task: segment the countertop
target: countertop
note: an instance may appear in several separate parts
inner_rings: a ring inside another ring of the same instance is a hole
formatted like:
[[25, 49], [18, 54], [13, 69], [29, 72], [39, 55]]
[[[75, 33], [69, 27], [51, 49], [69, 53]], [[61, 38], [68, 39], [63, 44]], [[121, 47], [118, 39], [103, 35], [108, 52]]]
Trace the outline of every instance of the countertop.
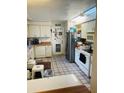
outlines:
[[42, 42], [40, 43], [33, 46], [51, 46], [51, 42]]
[[41, 43], [28, 46], [27, 47], [28, 52], [33, 46], [51, 46], [52, 45], [51, 42], [41, 42]]
[[52, 90], [43, 92], [37, 92], [40, 93], [92, 93], [87, 89], [89, 88], [87, 88], [83, 85], [78, 85], [80, 86], [76, 86], [64, 88]]
[[32, 93], [41, 92], [53, 90], [64, 88], [66, 88], [76, 86], [83, 85], [81, 83], [74, 74], [67, 74], [69, 75], [64, 75], [51, 77], [39, 79], [29, 80], [27, 82], [27, 93]]

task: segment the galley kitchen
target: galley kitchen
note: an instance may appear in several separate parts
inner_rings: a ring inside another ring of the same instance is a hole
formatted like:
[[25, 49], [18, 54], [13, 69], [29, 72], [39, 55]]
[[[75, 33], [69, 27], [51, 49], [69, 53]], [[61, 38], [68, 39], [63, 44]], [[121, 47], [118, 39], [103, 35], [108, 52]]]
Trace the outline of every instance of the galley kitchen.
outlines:
[[96, 25], [97, 17], [96, 4], [96, 0], [27, 0], [27, 55], [27, 93], [32, 93], [36, 92], [45, 93], [96, 93], [97, 84], [96, 75], [96, 68], [97, 64], [96, 59], [96, 32], [97, 34]]

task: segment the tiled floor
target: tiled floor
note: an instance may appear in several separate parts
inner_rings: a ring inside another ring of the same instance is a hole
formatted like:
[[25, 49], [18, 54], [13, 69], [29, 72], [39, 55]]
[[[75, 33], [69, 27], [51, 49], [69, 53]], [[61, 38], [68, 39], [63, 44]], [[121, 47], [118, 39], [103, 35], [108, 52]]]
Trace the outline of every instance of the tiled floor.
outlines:
[[50, 61], [52, 62], [51, 66], [53, 74], [53, 76], [62, 75], [71, 74], [75, 74], [77, 77], [81, 82], [83, 84], [89, 89], [90, 89], [90, 81], [87, 77], [79, 68], [75, 63], [69, 63], [68, 60], [66, 60], [64, 56], [55, 56], [51, 58], [43, 58], [43, 60]]

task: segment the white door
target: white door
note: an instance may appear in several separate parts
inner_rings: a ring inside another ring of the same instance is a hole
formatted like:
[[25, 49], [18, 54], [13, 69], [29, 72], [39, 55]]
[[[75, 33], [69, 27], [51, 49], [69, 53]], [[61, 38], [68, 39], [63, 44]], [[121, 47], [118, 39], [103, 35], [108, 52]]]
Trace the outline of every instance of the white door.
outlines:
[[52, 52], [53, 50], [53, 55], [63, 54], [64, 52], [64, 28], [62, 27], [53, 27], [52, 30], [52, 49], [53, 47]]

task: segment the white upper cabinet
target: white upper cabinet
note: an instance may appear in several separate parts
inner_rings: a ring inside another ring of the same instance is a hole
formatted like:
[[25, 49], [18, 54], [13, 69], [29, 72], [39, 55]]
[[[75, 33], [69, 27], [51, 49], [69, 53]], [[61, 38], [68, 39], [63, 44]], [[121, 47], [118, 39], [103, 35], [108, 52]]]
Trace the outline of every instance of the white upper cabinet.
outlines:
[[40, 37], [40, 25], [29, 25], [28, 30], [28, 36], [31, 37]]
[[27, 33], [27, 37], [51, 37], [51, 30], [50, 32], [51, 26], [51, 22], [28, 22], [28, 27], [27, 28], [28, 32]]
[[51, 37], [50, 25], [49, 27], [49, 25], [41, 25], [41, 32], [40, 36], [43, 37]]
[[86, 23], [83, 23], [81, 26], [81, 37], [83, 38], [87, 38], [87, 32], [94, 32], [95, 30], [96, 20], [92, 21]]
[[50, 26], [48, 25], [45, 26], [46, 31], [46, 35], [47, 37], [51, 37], [51, 35]]
[[95, 27], [96, 21], [95, 19], [94, 21], [88, 22], [86, 27], [86, 29], [87, 27], [86, 32], [94, 32], [95, 30], [94, 31]]
[[43, 37], [45, 37], [45, 26], [42, 25], [40, 26], [41, 30], [40, 36]]
[[86, 34], [87, 27], [86, 29], [87, 24], [82, 24], [81, 27], [81, 37], [83, 38], [87, 38], [87, 32]]

